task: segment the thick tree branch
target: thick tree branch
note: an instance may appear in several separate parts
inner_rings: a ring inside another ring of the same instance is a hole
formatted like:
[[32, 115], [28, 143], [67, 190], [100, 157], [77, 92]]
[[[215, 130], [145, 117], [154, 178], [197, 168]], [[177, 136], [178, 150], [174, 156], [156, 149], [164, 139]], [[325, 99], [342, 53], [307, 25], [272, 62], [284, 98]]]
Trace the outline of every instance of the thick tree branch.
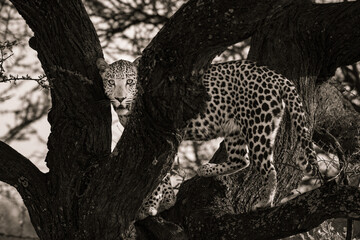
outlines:
[[[279, 71], [292, 80], [295, 76], [318, 76], [321, 81], [334, 74], [336, 68], [340, 66], [351, 64], [360, 60], [360, 44], [358, 40], [360, 36], [360, 29], [359, 25], [360, 17], [360, 1], [331, 4], [313, 4], [309, 1], [291, 1], [291, 3], [286, 11], [280, 11], [276, 14], [269, 16], [268, 22], [260, 27], [252, 37], [252, 46], [248, 57]], [[273, 56], [288, 56], [287, 61], [284, 61], [283, 57], [277, 58]], [[291, 48], [291, 57], [288, 53]], [[278, 42], [274, 48], [274, 42]], [[263, 54], [265, 50], [269, 54]], [[267, 40], [272, 38], [272, 42]], [[303, 65], [300, 69], [299, 65]]]
[[[88, 227], [77, 223], [77, 219], [89, 214], [89, 208], [79, 206], [79, 198], [83, 197], [95, 168], [97, 162], [105, 163], [110, 154], [111, 136], [111, 126], [110, 103], [105, 96], [100, 75], [96, 66], [96, 59], [102, 56], [102, 50], [95, 30], [81, 1], [66, 0], [62, 1], [51, 0], [47, 1], [26, 1], [13, 0], [11, 1], [33, 31], [34, 35], [29, 42], [30, 46], [35, 49], [51, 85], [51, 91], [52, 107], [48, 119], [51, 126], [51, 132], [48, 142], [48, 152], [46, 160], [49, 171], [49, 187], [51, 194], [47, 200], [49, 204], [43, 209], [58, 209], [49, 211], [50, 217], [39, 211], [42, 216], [42, 229], [47, 229], [47, 238], [60, 239], [87, 239], [92, 237], [75, 235]], [[101, 193], [100, 197], [105, 198], [107, 193]], [[39, 230], [35, 227], [40, 237]]]
[[177, 224], [167, 221], [159, 216], [154, 217], [149, 217], [143, 220], [136, 223], [137, 229], [138, 238], [143, 240], [147, 239], [168, 240], [187, 240], [188, 238], [183, 228]]
[[[217, 179], [204, 179], [194, 178], [185, 182], [179, 191], [178, 200], [176, 205], [167, 211], [161, 213], [161, 216], [144, 220], [139, 222], [139, 226], [147, 229], [151, 234], [148, 233], [143, 239], [151, 239], [152, 234], [159, 239], [164, 239], [165, 227], [161, 227], [158, 221], [162, 222], [162, 217], [168, 221], [182, 226], [190, 239], [278, 239], [294, 235], [311, 230], [316, 227], [324, 221], [333, 218], [343, 218], [360, 219], [360, 190], [358, 187], [338, 185], [334, 182], [330, 182], [324, 185], [319, 188], [303, 194], [281, 205], [270, 208], [239, 213], [233, 210], [238, 206], [233, 206], [231, 202], [227, 201], [223, 204], [216, 200], [217, 198], [221, 199], [226, 192], [223, 185]], [[211, 186], [214, 190], [209, 190], [204, 186]]]
[[[46, 185], [47, 184], [46, 175], [41, 172], [33, 163], [8, 145], [1, 141], [0, 142], [0, 181], [7, 183], [16, 188], [20, 194], [28, 210], [35, 228], [36, 229], [42, 218], [41, 214], [47, 215], [48, 213], [46, 209], [50, 195]], [[41, 237], [46, 230], [47, 226], [45, 225], [37, 229], [37, 234]]]
[[[333, 76], [337, 67], [352, 64], [360, 60], [360, 43], [358, 40], [360, 37], [360, 4], [359, 0], [354, 2], [345, 2], [334, 4], [316, 5], [312, 11], [313, 21], [312, 23], [313, 29], [310, 34], [312, 34], [319, 30], [319, 35], [318, 39], [322, 41], [321, 45], [324, 49], [325, 54], [323, 58], [325, 62], [321, 71], [320, 75], [325, 76]], [[309, 19], [309, 26], [311, 23], [311, 19]]]
[[332, 182], [320, 188], [304, 194], [280, 206], [248, 213], [234, 214], [226, 210], [214, 209], [207, 207], [192, 211], [187, 217], [187, 230], [192, 239], [275, 239], [282, 238], [311, 230], [327, 219], [336, 218], [360, 218], [360, 191], [358, 187], [344, 186], [338, 186]]
[[46, 179], [44, 174], [29, 160], [5, 143], [0, 140], [0, 181], [3, 181], [18, 189], [23, 198], [27, 197], [30, 193], [40, 195], [46, 192]]
[[[17, 0], [11, 1], [32, 29], [34, 34], [29, 43], [36, 51], [51, 85], [52, 108], [49, 114], [49, 122], [52, 128], [48, 144], [49, 152], [47, 160], [51, 175], [55, 175], [59, 172], [72, 174], [69, 167], [76, 171], [78, 167], [82, 168], [88, 166], [90, 162], [95, 161], [96, 156], [109, 154], [111, 138], [110, 127], [111, 123], [110, 110], [110, 103], [106, 102], [101, 79], [95, 62], [98, 57], [102, 57], [101, 47], [94, 28], [81, 1], [35, 1], [25, 2]], [[67, 148], [76, 148], [77, 153], [70, 157]], [[67, 133], [73, 132], [73, 137], [69, 139]], [[66, 140], [67, 145], [57, 143]], [[95, 155], [89, 162], [89, 155]]]

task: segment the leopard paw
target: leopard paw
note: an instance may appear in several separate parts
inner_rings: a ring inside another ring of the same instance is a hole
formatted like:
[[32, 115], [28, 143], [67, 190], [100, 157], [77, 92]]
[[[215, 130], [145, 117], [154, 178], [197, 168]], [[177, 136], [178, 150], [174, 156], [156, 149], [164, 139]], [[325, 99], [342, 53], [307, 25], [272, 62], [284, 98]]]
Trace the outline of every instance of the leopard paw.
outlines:
[[149, 216], [155, 216], [158, 212], [156, 208], [154, 207], [149, 207], [147, 208], [142, 208], [139, 213], [137, 219], [140, 220], [144, 219]]

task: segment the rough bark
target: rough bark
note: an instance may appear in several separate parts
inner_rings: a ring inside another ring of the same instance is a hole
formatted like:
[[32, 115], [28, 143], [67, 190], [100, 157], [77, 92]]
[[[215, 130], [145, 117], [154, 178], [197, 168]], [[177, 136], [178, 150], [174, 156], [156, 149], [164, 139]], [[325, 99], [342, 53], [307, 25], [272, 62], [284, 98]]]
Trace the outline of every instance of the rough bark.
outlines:
[[[283, 21], [293, 18], [294, 13], [306, 20], [307, 8], [317, 7], [303, 1], [269, 0], [254, 1], [250, 0], [234, 1], [219, 0], [209, 1], [189, 1], [174, 15], [144, 51], [139, 69], [142, 90], [133, 114], [114, 154], [110, 156], [110, 105], [103, 92], [100, 78], [95, 65], [96, 59], [102, 56], [101, 49], [93, 27], [80, 1], [70, 0], [27, 1], [10, 0], [35, 33], [29, 44], [36, 50], [46, 73], [51, 80], [52, 109], [49, 115], [51, 130], [48, 145], [49, 150], [46, 161], [50, 170], [47, 176], [46, 189], [49, 193], [47, 201], [41, 209], [30, 209], [32, 201], [25, 202], [31, 214], [34, 226], [43, 226], [35, 229], [42, 239], [116, 239], [126, 236], [127, 230], [143, 200], [160, 181], [170, 167], [181, 138], [181, 132], [187, 121], [202, 110], [207, 97], [204, 89], [199, 80], [201, 73], [214, 56], [228, 46], [256, 34], [252, 44], [251, 58], [271, 66], [291, 77], [301, 87], [309, 87], [308, 94], [301, 93], [308, 106], [312, 103], [314, 82], [311, 74], [322, 72], [325, 67], [316, 65], [317, 71], [309, 71], [310, 57], [304, 53], [314, 51], [314, 58], [323, 55], [332, 57], [333, 48], [300, 49], [295, 41], [292, 48], [286, 48], [285, 56], [299, 57], [305, 64], [290, 66], [294, 71], [294, 75], [288, 75], [284, 67], [291, 61], [283, 58], [272, 64], [268, 58], [260, 58], [258, 53], [273, 57], [283, 52], [287, 42], [281, 43], [290, 34], [303, 34], [298, 32], [288, 32], [286, 25], [301, 29], [306, 22], [300, 21], [285, 25]], [[188, 195], [187, 201], [194, 203], [195, 209], [190, 205], [182, 212], [183, 219], [179, 222], [190, 236], [195, 235], [202, 223], [206, 227], [205, 221], [228, 214], [216, 226], [223, 222], [228, 226], [245, 212], [255, 199], [254, 190], [260, 184], [250, 169], [243, 174], [218, 182], [213, 179], [195, 179], [190, 182], [201, 196]], [[279, 179], [280, 190], [287, 189], [300, 178], [300, 174], [293, 174], [293, 168], [285, 168], [292, 157], [298, 155], [294, 143], [288, 144], [290, 136], [283, 126], [277, 144], [277, 158], [281, 160], [278, 166], [281, 173]], [[347, 12], [358, 13], [360, 8], [359, 1], [344, 9], [339, 8], [342, 17], [346, 18]], [[296, 38], [299, 42], [306, 40], [311, 42], [311, 31], [304, 40], [301, 35]], [[323, 16], [336, 12], [338, 8], [333, 7], [325, 11]], [[360, 57], [357, 50], [348, 60], [352, 61]], [[198, 215], [184, 222], [193, 213], [203, 213], [203, 219]], [[346, 48], [358, 47], [349, 41]], [[289, 182], [286, 173], [296, 176]], [[220, 238], [226, 233], [219, 231], [216, 236]], [[179, 193], [183, 194], [193, 194], [192, 190]], [[283, 214], [285, 207], [280, 207], [279, 214]], [[269, 33], [275, 40], [265, 37]], [[292, 233], [290, 227], [285, 235]], [[334, 65], [347, 61], [339, 60]], [[310, 108], [310, 117], [314, 110]], [[267, 28], [271, 22], [272, 28]], [[331, 36], [337, 36], [331, 31]]]
[[[189, 183], [185, 183], [183, 191], [187, 191], [187, 195], [181, 195], [177, 207], [176, 205], [178, 216], [173, 213], [174, 209], [162, 214], [165, 219], [179, 224], [185, 226], [185, 231], [188, 235], [190, 239], [264, 239], [277, 239], [308, 231], [319, 225], [325, 220], [331, 218], [354, 218], [359, 219], [360, 215], [360, 207], [359, 203], [360, 191], [357, 187], [345, 186], [338, 186], [333, 182], [327, 184], [318, 189], [306, 193], [293, 200], [281, 205], [275, 207], [252, 212], [242, 213], [238, 213], [231, 211], [233, 203], [229, 201], [223, 204], [224, 208], [213, 208], [204, 203], [212, 199], [216, 202], [218, 198], [224, 199], [221, 195], [230, 194], [223, 188], [217, 188], [216, 185], [223, 183], [213, 179], [207, 183], [202, 179], [191, 179]], [[202, 188], [214, 187], [219, 191], [212, 190], [212, 196], [207, 195]], [[198, 180], [201, 188], [192, 184]], [[194, 194], [200, 199], [194, 200], [190, 194]], [[183, 210], [187, 214], [181, 214]], [[189, 212], [189, 208], [194, 210]]]
[[[37, 51], [42, 66], [49, 80], [51, 88], [52, 108], [48, 115], [48, 119], [51, 126], [51, 133], [48, 140], [48, 152], [46, 160], [49, 171], [46, 175], [47, 177], [46, 188], [49, 194], [44, 196], [46, 203], [35, 210], [25, 201], [31, 216], [39, 216], [31, 219], [40, 238], [45, 239], [82, 239], [77, 235], [85, 230], [78, 227], [83, 214], [80, 210], [79, 201], [86, 187], [87, 182], [97, 161], [105, 161], [110, 152], [111, 130], [110, 104], [106, 99], [103, 91], [100, 77], [95, 63], [97, 58], [102, 56], [101, 48], [94, 28], [83, 6], [81, 1], [11, 1], [34, 32], [34, 36], [29, 41], [30, 46]], [[43, 184], [39, 182], [35, 184]]]
[[[38, 214], [42, 212], [44, 207], [48, 206], [50, 197], [46, 184], [46, 176], [29, 160], [20, 154], [15, 150], [0, 140], [0, 180], [15, 187], [20, 194], [29, 211], [30, 215], [33, 220], [34, 229], [45, 227], [42, 223], [44, 215]], [[50, 217], [48, 214], [46, 217]]]

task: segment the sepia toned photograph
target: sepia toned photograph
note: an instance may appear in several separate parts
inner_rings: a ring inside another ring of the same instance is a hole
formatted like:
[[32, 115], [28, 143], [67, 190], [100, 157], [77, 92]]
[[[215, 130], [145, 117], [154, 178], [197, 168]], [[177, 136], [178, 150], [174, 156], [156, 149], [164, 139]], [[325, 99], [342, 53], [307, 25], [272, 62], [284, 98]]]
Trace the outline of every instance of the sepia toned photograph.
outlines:
[[314, 240], [360, 240], [360, 0], [0, 0], [0, 240]]

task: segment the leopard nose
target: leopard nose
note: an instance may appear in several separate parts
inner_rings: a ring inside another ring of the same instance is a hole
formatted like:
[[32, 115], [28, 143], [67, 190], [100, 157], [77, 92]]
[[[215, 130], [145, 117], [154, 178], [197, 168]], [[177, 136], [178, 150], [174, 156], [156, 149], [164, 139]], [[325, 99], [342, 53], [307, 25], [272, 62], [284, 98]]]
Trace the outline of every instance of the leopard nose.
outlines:
[[122, 101], [126, 99], [126, 97], [115, 97], [115, 99], [121, 103], [122, 103]]

